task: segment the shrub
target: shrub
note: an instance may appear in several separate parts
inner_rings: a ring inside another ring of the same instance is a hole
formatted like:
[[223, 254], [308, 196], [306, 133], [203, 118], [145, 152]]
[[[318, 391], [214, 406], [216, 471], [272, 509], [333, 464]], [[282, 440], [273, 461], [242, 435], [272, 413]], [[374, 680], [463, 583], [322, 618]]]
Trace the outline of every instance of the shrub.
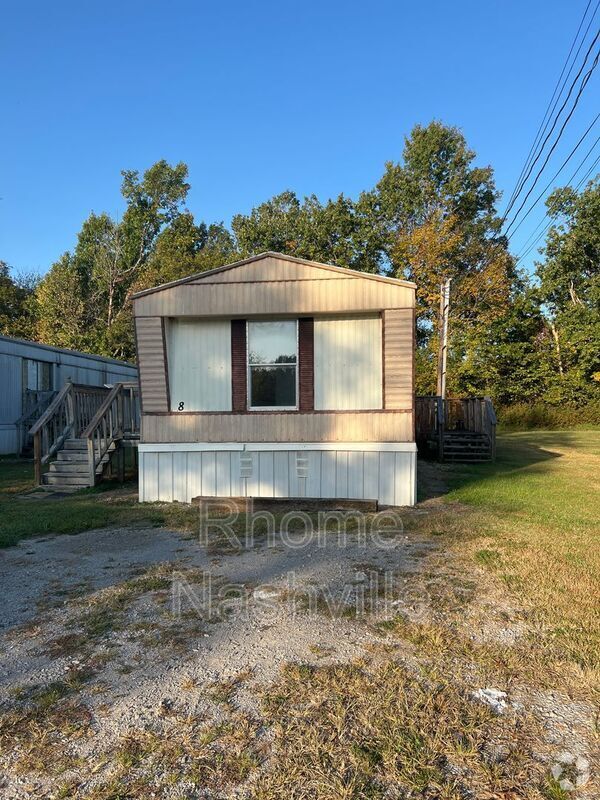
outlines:
[[600, 401], [596, 401], [580, 407], [570, 404], [564, 404], [557, 406], [542, 402], [528, 404], [524, 403], [517, 403], [496, 409], [499, 424], [503, 429], [524, 430], [536, 428], [557, 429], [571, 428], [581, 426], [600, 425]]

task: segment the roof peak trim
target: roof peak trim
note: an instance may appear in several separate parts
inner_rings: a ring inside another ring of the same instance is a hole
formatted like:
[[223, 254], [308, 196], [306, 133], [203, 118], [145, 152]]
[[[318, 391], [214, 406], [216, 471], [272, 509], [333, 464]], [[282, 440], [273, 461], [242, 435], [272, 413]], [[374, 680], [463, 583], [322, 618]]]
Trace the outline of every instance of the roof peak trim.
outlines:
[[417, 284], [406, 280], [388, 277], [309, 260], [271, 251], [266, 252], [226, 265], [192, 275], [132, 294], [132, 299], [135, 299], [181, 285], [194, 282], [222, 272], [237, 268], [267, 258], [275, 258], [316, 268], [337, 272], [354, 278], [374, 280], [415, 289]]

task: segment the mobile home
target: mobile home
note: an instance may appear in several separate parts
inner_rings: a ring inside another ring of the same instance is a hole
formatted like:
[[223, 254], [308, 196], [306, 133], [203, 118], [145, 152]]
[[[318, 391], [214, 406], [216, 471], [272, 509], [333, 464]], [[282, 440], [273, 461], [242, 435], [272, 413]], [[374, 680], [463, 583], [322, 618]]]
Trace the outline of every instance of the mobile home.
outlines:
[[90, 386], [101, 386], [119, 381], [137, 380], [137, 368], [133, 364], [113, 359], [0, 335], [0, 375], [2, 379], [2, 391], [0, 395], [0, 454], [15, 453], [21, 449], [19, 422], [29, 411], [34, 409], [42, 398], [50, 399], [67, 381]]
[[138, 293], [134, 298], [141, 404], [141, 435], [139, 447], [140, 501], [191, 501], [194, 497], [235, 496], [376, 499], [387, 506], [415, 504], [416, 452], [414, 425], [414, 374], [415, 285], [409, 282], [313, 262], [274, 253], [264, 254]]

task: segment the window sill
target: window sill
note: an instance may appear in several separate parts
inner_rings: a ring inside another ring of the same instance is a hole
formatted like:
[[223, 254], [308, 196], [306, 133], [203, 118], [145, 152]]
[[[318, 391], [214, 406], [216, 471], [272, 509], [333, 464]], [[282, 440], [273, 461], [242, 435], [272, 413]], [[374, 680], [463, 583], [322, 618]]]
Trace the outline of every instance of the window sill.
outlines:
[[249, 412], [276, 412], [285, 411], [292, 412], [300, 410], [297, 406], [277, 406], [271, 407], [265, 406], [257, 407], [253, 407], [249, 406], [247, 410]]

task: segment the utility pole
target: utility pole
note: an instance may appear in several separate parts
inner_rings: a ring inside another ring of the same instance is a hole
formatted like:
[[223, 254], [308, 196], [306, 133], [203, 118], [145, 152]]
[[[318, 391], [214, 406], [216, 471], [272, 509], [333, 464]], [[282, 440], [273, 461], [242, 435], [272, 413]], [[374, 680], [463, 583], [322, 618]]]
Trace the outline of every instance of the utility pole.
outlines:
[[446, 421], [446, 406], [445, 402], [446, 388], [446, 378], [448, 335], [448, 317], [450, 302], [450, 279], [446, 279], [440, 288], [439, 336], [438, 372], [437, 377], [436, 423], [438, 438], [438, 457], [440, 461], [444, 461], [444, 440]]
[[440, 288], [439, 334], [439, 347], [438, 362], [437, 385], [437, 396], [445, 400], [446, 392], [447, 349], [448, 347], [448, 318], [450, 303], [450, 287], [451, 279], [446, 279]]

